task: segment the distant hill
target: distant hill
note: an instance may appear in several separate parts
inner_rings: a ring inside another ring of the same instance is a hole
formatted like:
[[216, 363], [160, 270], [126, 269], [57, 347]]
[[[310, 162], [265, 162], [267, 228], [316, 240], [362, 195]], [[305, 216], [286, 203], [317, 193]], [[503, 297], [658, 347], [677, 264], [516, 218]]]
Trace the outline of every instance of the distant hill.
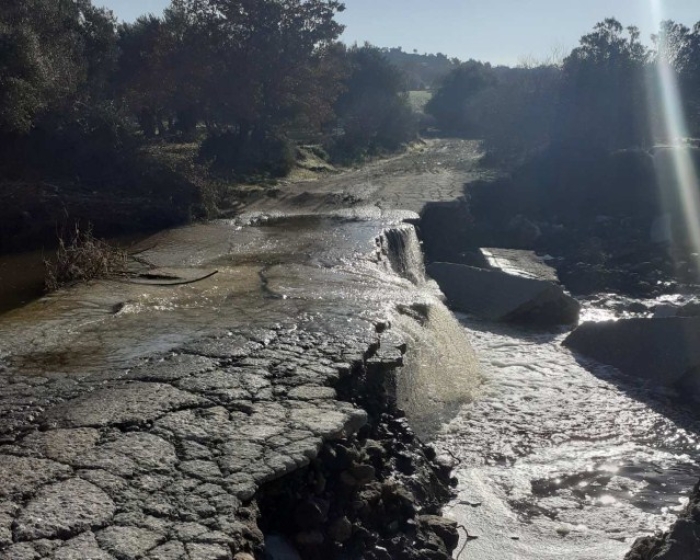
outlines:
[[403, 71], [406, 76], [408, 90], [429, 90], [437, 86], [440, 80], [461, 62], [455, 58], [449, 58], [442, 53], [432, 54], [421, 54], [404, 52], [401, 47], [396, 48], [386, 48], [380, 49], [388, 61]]

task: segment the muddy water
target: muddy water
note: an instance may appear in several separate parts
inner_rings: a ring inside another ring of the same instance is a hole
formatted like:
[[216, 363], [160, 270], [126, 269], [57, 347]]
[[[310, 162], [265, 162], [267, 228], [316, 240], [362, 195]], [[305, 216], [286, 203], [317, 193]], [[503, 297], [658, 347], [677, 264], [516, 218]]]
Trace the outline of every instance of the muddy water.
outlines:
[[[24, 371], [54, 369], [76, 374], [97, 368], [104, 369], [124, 366], [144, 355], [171, 349], [189, 339], [216, 329], [229, 329], [242, 325], [267, 324], [278, 320], [293, 321], [323, 310], [323, 301], [307, 294], [342, 274], [342, 257], [357, 252], [368, 253], [377, 231], [377, 223], [360, 222], [343, 226], [340, 218], [332, 225], [319, 219], [278, 219], [271, 225], [261, 219], [255, 225], [223, 221], [178, 229], [147, 239], [140, 248], [139, 259], [158, 272], [166, 270], [168, 274], [188, 279], [213, 275], [201, 281], [180, 285], [148, 284], [139, 279], [102, 281], [61, 291], [0, 317], [0, 349], [6, 360]], [[328, 299], [349, 297], [372, 284], [368, 281], [357, 282], [359, 276], [348, 279], [339, 294], [327, 294]], [[336, 307], [332, 312], [352, 314], [351, 306]], [[301, 288], [307, 293], [296, 298], [294, 291]]]
[[42, 295], [44, 287], [44, 253], [39, 251], [29, 253], [0, 256], [0, 314], [28, 303], [36, 299]]
[[621, 559], [636, 537], [667, 528], [686, 501], [688, 493], [700, 475], [700, 422], [665, 395], [635, 384], [611, 368], [578, 358], [560, 344], [565, 334], [546, 334], [480, 322], [465, 316], [459, 316], [482, 363], [485, 381], [480, 395], [444, 427], [436, 442], [442, 453], [452, 455], [458, 464], [459, 494], [447, 511], [478, 538], [469, 540], [462, 557], [476, 560]]

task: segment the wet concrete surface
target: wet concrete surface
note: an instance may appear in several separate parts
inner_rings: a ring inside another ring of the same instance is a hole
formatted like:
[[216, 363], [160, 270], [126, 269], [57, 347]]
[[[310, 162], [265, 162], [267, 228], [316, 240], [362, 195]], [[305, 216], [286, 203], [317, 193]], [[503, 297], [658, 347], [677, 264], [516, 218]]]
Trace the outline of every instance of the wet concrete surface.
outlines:
[[[323, 442], [349, 436], [367, 419], [362, 410], [337, 398], [337, 382], [371, 364], [391, 369], [403, 364], [393, 389], [420, 435], [431, 439], [456, 465], [460, 491], [448, 512], [472, 533], [461, 559], [620, 559], [636, 536], [669, 526], [697, 476], [697, 423], [661, 394], [629, 384], [613, 370], [579, 360], [559, 344], [563, 334], [536, 332], [454, 317], [442, 304], [434, 283], [424, 281], [410, 213], [384, 211], [389, 207], [419, 211], [426, 202], [452, 199], [463, 194], [463, 184], [484, 174], [475, 167], [478, 145], [451, 140], [434, 142], [393, 159], [317, 181], [282, 184], [274, 195], [253, 199], [244, 217], [167, 231], [141, 243], [138, 255], [145, 267], [197, 282], [165, 286], [162, 278], [101, 281], [65, 290], [0, 316], [0, 524], [0, 559], [230, 559], [260, 537], [246, 508], [261, 485], [312, 462]], [[586, 319], [615, 312], [592, 302], [586, 306]]]
[[[5, 483], [0, 493], [0, 558], [160, 558], [222, 559], [250, 549], [256, 528], [242, 512], [261, 485], [301, 468], [315, 458], [323, 442], [353, 435], [368, 421], [365, 411], [337, 398], [334, 385], [366, 368], [369, 361], [390, 369], [401, 365], [406, 347], [399, 328], [390, 328], [394, 317], [413, 332], [451, 330], [436, 337], [456, 337], [469, 347], [455, 322], [430, 321], [435, 314], [449, 317], [433, 284], [424, 280], [416, 231], [403, 221], [416, 215], [370, 207], [315, 215], [249, 214], [238, 219], [180, 228], [145, 240], [139, 250], [140, 265], [168, 274], [153, 274], [164, 283], [130, 279], [104, 280], [63, 290], [0, 317], [0, 477]], [[477, 381], [476, 368], [456, 383], [447, 374], [458, 369], [447, 358], [443, 377], [429, 375], [435, 363], [415, 364], [411, 370], [411, 386], [424, 385], [435, 399], [431, 416], [455, 411]], [[187, 278], [187, 284], [168, 285], [170, 278]], [[411, 343], [417, 352], [423, 338], [417, 333]]]

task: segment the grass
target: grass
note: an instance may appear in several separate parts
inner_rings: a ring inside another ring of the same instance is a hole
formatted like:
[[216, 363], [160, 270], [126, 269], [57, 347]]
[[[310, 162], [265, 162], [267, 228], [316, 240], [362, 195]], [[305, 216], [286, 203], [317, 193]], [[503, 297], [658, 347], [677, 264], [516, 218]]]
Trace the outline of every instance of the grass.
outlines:
[[59, 236], [59, 245], [54, 259], [44, 260], [45, 270], [45, 288], [47, 292], [54, 291], [64, 286], [99, 278], [107, 277], [126, 272], [128, 254], [124, 251], [94, 237], [90, 226], [82, 230], [77, 223], [73, 231], [66, 235]]
[[432, 92], [423, 90], [417, 90], [415, 91], [408, 91], [408, 98], [409, 104], [414, 112], [420, 113], [423, 112], [425, 106], [432, 97]]

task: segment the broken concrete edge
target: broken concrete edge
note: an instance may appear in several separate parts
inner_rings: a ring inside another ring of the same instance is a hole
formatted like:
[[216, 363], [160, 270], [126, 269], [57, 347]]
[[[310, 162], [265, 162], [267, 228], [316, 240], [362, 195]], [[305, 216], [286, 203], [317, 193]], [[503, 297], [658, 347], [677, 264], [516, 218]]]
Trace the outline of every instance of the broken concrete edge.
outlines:
[[442, 505], [451, 498], [451, 487], [456, 481], [450, 477], [451, 467], [437, 462], [434, 450], [417, 439], [401, 411], [396, 408], [393, 396], [394, 377], [401, 358], [395, 353], [398, 347], [394, 338], [389, 345], [380, 345], [377, 353], [365, 361], [363, 374], [347, 377], [348, 383], [338, 389], [342, 396], [368, 411], [368, 421], [356, 434], [334, 441], [325, 442], [317, 459], [308, 466], [261, 488], [258, 498], [264, 532], [293, 544], [301, 553], [302, 558], [360, 557], [375, 560], [430, 558], [448, 560], [459, 542], [456, 522], [442, 517]]
[[697, 483], [691, 495], [687, 507], [670, 529], [661, 535], [644, 537], [637, 539], [626, 556], [624, 560], [692, 560], [700, 557], [700, 482]]
[[[77, 381], [61, 377], [36, 385], [3, 381], [4, 387], [19, 404], [15, 421], [4, 425], [4, 445], [0, 446], [0, 474], [6, 485], [0, 489], [0, 559], [84, 558], [229, 559], [240, 553], [261, 557], [265, 542], [258, 526], [258, 504], [267, 483], [323, 466], [327, 446], [365, 447], [372, 434], [385, 449], [383, 463], [372, 466], [357, 460], [338, 475], [345, 481], [355, 479], [350, 495], [363, 492], [369, 484], [380, 485], [379, 494], [396, 498], [393, 488], [402, 468], [411, 471], [417, 461], [424, 475], [404, 477], [412, 505], [393, 510], [390, 536], [383, 525], [360, 517], [360, 513], [339, 509], [350, 524], [350, 538], [343, 543], [348, 530], [338, 531], [338, 518], [324, 521], [328, 537], [303, 535], [297, 546], [361, 546], [368, 557], [382, 557], [382, 549], [408, 546], [398, 535], [411, 533], [410, 541], [449, 559], [453, 538], [436, 538], [429, 528], [437, 523], [419, 519], [424, 511], [435, 515], [448, 496], [449, 469], [434, 462], [434, 453], [415, 439], [404, 423], [391, 424], [401, 416], [391, 393], [406, 347], [386, 325], [380, 326], [362, 340], [276, 327], [265, 331], [211, 335], [168, 355], [153, 358], [117, 375], [97, 375]], [[331, 499], [349, 504], [347, 488]], [[369, 473], [369, 466], [376, 469], [375, 477], [357, 478], [357, 472]], [[446, 520], [451, 535], [456, 535], [456, 526]]]
[[449, 262], [432, 262], [425, 270], [437, 282], [445, 296], [450, 307], [454, 310], [472, 314], [483, 319], [500, 322], [523, 322], [533, 325], [546, 327], [563, 324], [575, 324], [579, 319], [580, 304], [563, 290], [561, 286], [549, 281], [513, 275], [497, 269], [487, 269]]

